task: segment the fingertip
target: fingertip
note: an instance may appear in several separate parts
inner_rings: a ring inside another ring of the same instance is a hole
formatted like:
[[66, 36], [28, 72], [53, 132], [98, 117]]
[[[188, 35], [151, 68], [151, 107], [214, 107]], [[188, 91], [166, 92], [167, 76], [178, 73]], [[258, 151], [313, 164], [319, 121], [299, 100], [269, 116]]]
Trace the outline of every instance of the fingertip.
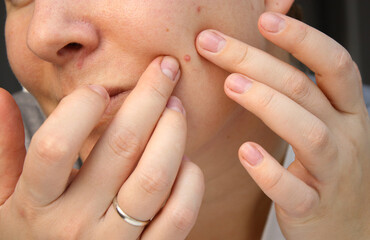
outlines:
[[230, 91], [233, 93], [239, 94], [243, 94], [249, 90], [252, 86], [253, 84], [253, 80], [241, 74], [232, 74], [228, 76], [225, 82], [225, 89], [226, 93]]
[[171, 56], [164, 56], [161, 61], [160, 65], [162, 73], [175, 82], [179, 79], [180, 75], [180, 65], [179, 61], [175, 58]]
[[258, 148], [256, 144], [251, 142], [247, 142], [242, 145], [239, 150], [239, 156], [240, 160], [244, 167], [247, 163], [247, 167], [256, 167], [260, 165], [263, 161], [265, 157], [264, 156]]
[[266, 12], [261, 15], [259, 19], [258, 24], [260, 28], [263, 32], [275, 34], [279, 33], [283, 30], [284, 30], [286, 26], [286, 22], [282, 15], [277, 13], [270, 12]]
[[199, 33], [196, 39], [196, 46], [199, 53], [209, 53], [216, 54], [222, 51], [225, 47], [227, 42], [226, 38], [223, 34], [218, 31], [211, 29], [206, 29]]
[[103, 87], [99, 85], [89, 85], [88, 87], [93, 91], [98, 94], [106, 100], [106, 102], [108, 102], [110, 98], [110, 97], [106, 89]]

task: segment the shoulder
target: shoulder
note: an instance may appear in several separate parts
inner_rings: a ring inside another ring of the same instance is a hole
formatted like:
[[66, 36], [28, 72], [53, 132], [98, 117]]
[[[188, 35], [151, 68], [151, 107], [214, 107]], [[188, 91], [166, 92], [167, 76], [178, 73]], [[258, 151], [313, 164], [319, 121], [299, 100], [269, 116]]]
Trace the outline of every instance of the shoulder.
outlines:
[[37, 101], [36, 100], [30, 93], [21, 91], [14, 94], [13, 95], [14, 98], [21, 111], [24, 126], [25, 134], [25, 143], [27, 149], [28, 147], [31, 139], [34, 133], [35, 133], [45, 120], [45, 117]]

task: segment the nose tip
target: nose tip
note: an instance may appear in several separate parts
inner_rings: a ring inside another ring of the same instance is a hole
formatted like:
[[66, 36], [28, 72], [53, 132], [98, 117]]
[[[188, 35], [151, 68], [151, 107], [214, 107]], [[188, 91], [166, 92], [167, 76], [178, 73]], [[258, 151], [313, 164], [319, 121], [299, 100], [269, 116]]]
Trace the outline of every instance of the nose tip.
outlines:
[[73, 58], [79, 52], [83, 50], [87, 53], [91, 52], [96, 49], [99, 43], [97, 32], [92, 24], [90, 24], [84, 21], [72, 21], [63, 15], [58, 18], [58, 15], [50, 16], [52, 14], [48, 14], [48, 19], [43, 19], [42, 15], [38, 16], [36, 10], [35, 12], [29, 28], [27, 38], [27, 44], [29, 49], [37, 56], [44, 60], [55, 64], [60, 65]]

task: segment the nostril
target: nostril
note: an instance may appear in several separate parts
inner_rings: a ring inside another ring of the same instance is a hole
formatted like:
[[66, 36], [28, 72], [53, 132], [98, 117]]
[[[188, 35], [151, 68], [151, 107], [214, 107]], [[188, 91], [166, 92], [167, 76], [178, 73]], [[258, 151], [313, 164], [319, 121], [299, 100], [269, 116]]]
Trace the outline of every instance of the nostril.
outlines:
[[59, 56], [63, 56], [69, 53], [77, 52], [78, 51], [83, 47], [82, 44], [77, 43], [73, 42], [71, 43], [70, 43], [65, 46], [57, 52], [58, 57]]

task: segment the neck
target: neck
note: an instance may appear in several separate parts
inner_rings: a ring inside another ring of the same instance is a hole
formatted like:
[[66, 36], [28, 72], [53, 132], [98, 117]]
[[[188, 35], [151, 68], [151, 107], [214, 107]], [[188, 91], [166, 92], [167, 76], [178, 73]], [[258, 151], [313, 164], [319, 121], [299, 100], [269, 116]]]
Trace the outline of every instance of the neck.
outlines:
[[240, 163], [238, 157], [238, 149], [245, 141], [252, 141], [258, 143], [280, 162], [284, 160], [287, 144], [278, 136], [273, 132], [260, 120], [248, 112], [244, 111], [232, 120], [229, 125], [212, 140], [208, 144], [189, 156], [204, 171], [206, 189], [202, 205], [197, 222], [188, 239], [230, 239], [231, 235], [233, 239], [260, 239], [271, 203], [258, 187]]

